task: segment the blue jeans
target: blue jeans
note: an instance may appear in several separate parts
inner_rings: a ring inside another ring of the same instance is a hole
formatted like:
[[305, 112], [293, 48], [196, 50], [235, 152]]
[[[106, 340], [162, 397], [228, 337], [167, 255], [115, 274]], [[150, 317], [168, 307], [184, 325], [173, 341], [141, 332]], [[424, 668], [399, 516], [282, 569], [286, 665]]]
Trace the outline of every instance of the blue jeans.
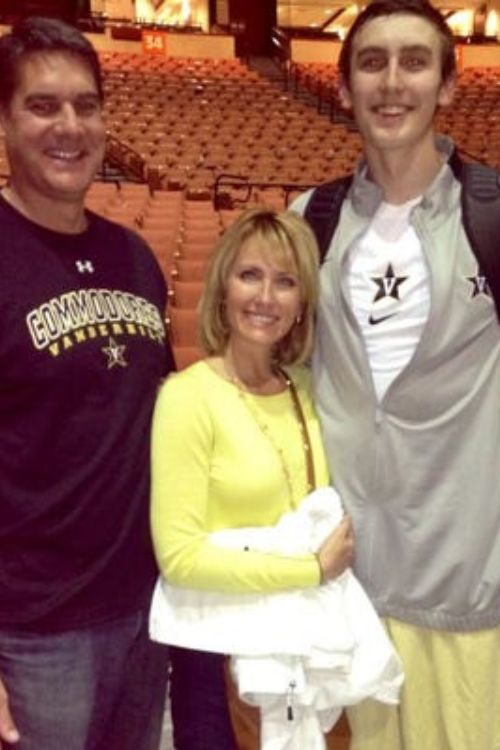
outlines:
[[0, 675], [7, 689], [12, 715], [22, 737], [15, 746], [16, 750], [158, 750], [165, 703], [168, 666], [167, 648], [149, 641], [147, 630], [147, 613], [140, 612], [104, 624], [58, 634], [36, 634], [29, 632], [0, 632]]
[[170, 647], [171, 681], [170, 691], [175, 750], [236, 750], [236, 745], [231, 726], [227, 700], [223, 667], [224, 659], [223, 655], [174, 647]]

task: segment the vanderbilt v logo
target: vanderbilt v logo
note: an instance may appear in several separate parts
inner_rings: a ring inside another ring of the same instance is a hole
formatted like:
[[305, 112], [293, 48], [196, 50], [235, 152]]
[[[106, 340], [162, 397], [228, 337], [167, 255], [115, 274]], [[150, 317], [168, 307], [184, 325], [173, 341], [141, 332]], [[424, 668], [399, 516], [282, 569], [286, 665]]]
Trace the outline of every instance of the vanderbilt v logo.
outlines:
[[384, 296], [391, 296], [396, 287], [396, 278], [381, 278], [384, 292]]
[[408, 277], [399, 277], [395, 275], [392, 264], [389, 263], [385, 272], [384, 276], [376, 277], [372, 277], [372, 281], [376, 284], [378, 288], [375, 296], [372, 302], [376, 302], [383, 298], [390, 297], [399, 300], [399, 286], [405, 282]]
[[491, 292], [486, 276], [479, 267], [476, 276], [467, 277], [467, 280], [473, 285], [472, 292], [471, 296], [472, 298], [480, 294], [491, 297]]

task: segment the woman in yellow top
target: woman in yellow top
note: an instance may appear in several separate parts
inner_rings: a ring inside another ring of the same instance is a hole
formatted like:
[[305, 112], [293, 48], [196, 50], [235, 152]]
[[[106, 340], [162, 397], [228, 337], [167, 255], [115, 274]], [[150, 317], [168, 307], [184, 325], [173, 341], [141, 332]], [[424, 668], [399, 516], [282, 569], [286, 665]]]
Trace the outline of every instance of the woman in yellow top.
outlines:
[[[318, 255], [315, 241], [306, 223], [296, 214], [253, 209], [244, 213], [222, 237], [214, 254], [201, 304], [201, 342], [209, 357], [166, 380], [159, 394], [153, 424], [152, 471], [152, 527], [156, 554], [162, 575], [172, 586], [220, 592], [270, 592], [317, 586], [343, 572], [352, 562], [353, 544], [351, 521], [346, 517], [314, 555], [289, 556], [217, 547], [208, 540], [212, 531], [230, 528], [274, 525], [283, 514], [297, 507], [308, 491], [330, 483], [319, 428], [310, 393], [308, 373], [303, 364], [310, 354], [318, 283]], [[176, 750], [232, 750], [243, 745], [233, 737], [224, 688], [224, 656], [172, 647], [172, 712]], [[247, 746], [258, 747], [258, 737]]]

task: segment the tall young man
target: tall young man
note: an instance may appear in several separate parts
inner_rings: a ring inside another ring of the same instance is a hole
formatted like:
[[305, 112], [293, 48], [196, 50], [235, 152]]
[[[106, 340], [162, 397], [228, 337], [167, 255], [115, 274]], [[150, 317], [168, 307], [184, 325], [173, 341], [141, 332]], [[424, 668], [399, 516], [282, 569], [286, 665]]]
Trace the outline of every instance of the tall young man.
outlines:
[[[460, 200], [462, 187], [448, 164], [453, 144], [434, 133], [433, 116], [438, 107], [451, 104], [455, 73], [453, 38], [440, 13], [424, 0], [375, 0], [358, 16], [345, 41], [340, 59], [342, 102], [352, 109], [364, 143], [364, 156], [341, 209], [340, 220], [321, 269], [321, 298], [314, 368], [317, 399], [332, 476], [355, 523], [356, 571], [384, 620], [404, 663], [406, 680], [398, 709], [367, 703], [350, 712], [353, 750], [494, 750], [500, 746], [500, 452], [500, 331], [493, 301], [464, 230]], [[293, 208], [304, 212], [311, 194], [301, 197]]]
[[26, 20], [0, 39], [0, 119], [11, 169], [10, 181], [0, 193], [0, 477], [0, 747], [18, 742], [22, 750], [154, 750], [158, 748], [165, 694], [166, 660], [164, 651], [147, 640], [147, 610], [156, 571], [149, 536], [149, 433], [152, 408], [158, 383], [172, 365], [162, 320], [166, 286], [153, 256], [138, 236], [83, 209], [85, 195], [105, 152], [101, 76], [96, 52], [78, 31], [56, 20], [35, 18]]

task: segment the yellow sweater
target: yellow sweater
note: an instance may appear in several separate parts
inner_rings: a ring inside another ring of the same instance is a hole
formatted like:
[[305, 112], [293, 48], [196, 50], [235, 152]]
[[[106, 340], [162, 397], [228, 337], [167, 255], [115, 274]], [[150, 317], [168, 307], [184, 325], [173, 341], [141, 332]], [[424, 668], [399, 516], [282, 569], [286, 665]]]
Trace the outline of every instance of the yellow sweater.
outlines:
[[[314, 556], [286, 557], [255, 552], [223, 549], [210, 543], [207, 535], [214, 530], [237, 527], [274, 525], [285, 512], [296, 507], [307, 492], [307, 477], [301, 433], [288, 391], [272, 396], [242, 395], [238, 388], [215, 373], [206, 362], [199, 362], [179, 373], [171, 375], [160, 389], [153, 421], [152, 454], [152, 529], [156, 555], [162, 574], [173, 585], [209, 590], [232, 592], [267, 592], [319, 585], [319, 565]], [[312, 445], [317, 486], [328, 485], [328, 472], [317, 419], [310, 395], [308, 372], [302, 368], [292, 368], [289, 372], [295, 383], [305, 416]], [[286, 466], [293, 488], [292, 502], [283, 462]], [[273, 436], [270, 440], [263, 427]]]

